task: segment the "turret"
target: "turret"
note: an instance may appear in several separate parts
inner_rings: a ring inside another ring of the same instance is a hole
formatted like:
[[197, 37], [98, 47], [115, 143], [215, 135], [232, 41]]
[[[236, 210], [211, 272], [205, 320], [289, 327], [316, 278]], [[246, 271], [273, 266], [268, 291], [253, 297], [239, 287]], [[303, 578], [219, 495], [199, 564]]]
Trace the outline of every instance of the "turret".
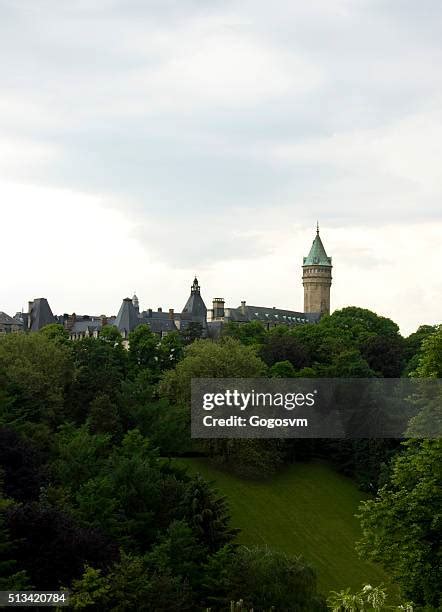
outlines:
[[200, 290], [200, 286], [196, 277], [195, 278], [191, 287], [191, 293], [185, 305], [181, 314], [181, 318], [205, 324], [207, 320], [207, 309], [201, 296]]
[[332, 281], [332, 258], [328, 257], [319, 234], [319, 225], [317, 224], [316, 235], [314, 239], [308, 256], [303, 259], [304, 312], [309, 313], [330, 314], [330, 289]]

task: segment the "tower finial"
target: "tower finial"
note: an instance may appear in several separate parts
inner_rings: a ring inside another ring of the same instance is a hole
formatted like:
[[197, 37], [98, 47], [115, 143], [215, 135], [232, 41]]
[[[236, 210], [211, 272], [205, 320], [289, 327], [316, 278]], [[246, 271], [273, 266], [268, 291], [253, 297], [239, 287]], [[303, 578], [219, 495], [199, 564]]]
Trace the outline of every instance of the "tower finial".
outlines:
[[191, 292], [194, 293], [199, 293], [200, 291], [200, 287], [198, 281], [196, 274], [193, 283], [191, 287]]
[[316, 232], [317, 230], [317, 235], [319, 235], [319, 223], [317, 220], [317, 225]]

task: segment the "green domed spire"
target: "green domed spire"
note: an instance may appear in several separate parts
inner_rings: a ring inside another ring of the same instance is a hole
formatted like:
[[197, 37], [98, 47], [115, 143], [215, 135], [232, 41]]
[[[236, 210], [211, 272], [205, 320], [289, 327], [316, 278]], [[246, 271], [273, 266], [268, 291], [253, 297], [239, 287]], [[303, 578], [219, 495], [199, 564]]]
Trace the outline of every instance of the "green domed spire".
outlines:
[[327, 266], [332, 267], [332, 258], [328, 257], [320, 237], [319, 232], [319, 224], [317, 224], [316, 236], [313, 241], [312, 246], [309, 253], [307, 257], [304, 257], [303, 262], [303, 266], [316, 265]]

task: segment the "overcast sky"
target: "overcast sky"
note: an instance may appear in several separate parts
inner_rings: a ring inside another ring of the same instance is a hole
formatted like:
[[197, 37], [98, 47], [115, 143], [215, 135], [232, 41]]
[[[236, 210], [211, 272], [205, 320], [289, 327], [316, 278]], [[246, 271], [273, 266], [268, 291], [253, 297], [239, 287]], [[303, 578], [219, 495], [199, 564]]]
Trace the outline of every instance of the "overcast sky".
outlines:
[[332, 309], [357, 304], [394, 319], [406, 335], [422, 324], [442, 321], [442, 3], [438, 0], [272, 0], [0, 0], [0, 256], [1, 260], [0, 309], [13, 314], [33, 298], [46, 296], [55, 313], [116, 314], [122, 299], [136, 290], [143, 308], [183, 308], [195, 272], [208, 307], [213, 297], [222, 297], [233, 307], [243, 299], [251, 304], [303, 310], [302, 256], [308, 254], [318, 218], [324, 244], [333, 261]]

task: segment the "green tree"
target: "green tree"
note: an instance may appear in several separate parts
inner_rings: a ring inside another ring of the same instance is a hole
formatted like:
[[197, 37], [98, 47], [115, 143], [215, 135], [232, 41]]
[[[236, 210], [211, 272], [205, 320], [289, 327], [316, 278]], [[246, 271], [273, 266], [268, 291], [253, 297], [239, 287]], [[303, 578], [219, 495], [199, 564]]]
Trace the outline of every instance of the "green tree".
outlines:
[[399, 329], [396, 323], [389, 319], [378, 315], [370, 310], [357, 307], [347, 307], [340, 310], [334, 311], [332, 315], [323, 318], [319, 324], [324, 330], [329, 330], [332, 334], [337, 335], [356, 346], [362, 347], [371, 336], [380, 336], [397, 337], [399, 333]]
[[218, 495], [208, 483], [198, 475], [190, 480], [186, 487], [183, 505], [185, 509], [184, 513], [184, 517], [187, 522], [193, 529], [198, 541], [204, 545], [210, 552], [215, 552], [223, 546], [231, 541], [239, 531], [230, 527], [230, 515], [226, 498]]
[[71, 346], [71, 342], [69, 338], [69, 334], [67, 330], [60, 324], [49, 324], [40, 329], [39, 333], [45, 336], [49, 339], [56, 343], [66, 346]]
[[434, 378], [442, 378], [442, 326], [439, 326], [434, 333], [427, 336], [422, 342], [421, 348], [418, 360], [418, 366], [412, 374], [413, 377]]
[[1, 401], [0, 423], [29, 430], [29, 424], [45, 425], [53, 429], [66, 418], [64, 407], [64, 394], [72, 380], [73, 371], [71, 353], [67, 347], [55, 342], [45, 334], [8, 334], [0, 339], [0, 382], [5, 400]]
[[142, 556], [123, 554], [121, 561], [113, 566], [110, 572], [106, 575], [99, 569], [87, 565], [81, 579], [74, 580], [71, 591], [70, 606], [73, 610], [92, 610], [102, 612], [122, 612], [126, 610], [135, 610], [145, 612], [153, 610], [172, 612], [190, 612], [195, 610], [195, 603], [191, 598], [188, 586], [178, 576], [174, 576], [169, 572], [150, 571], [148, 561]]
[[289, 333], [288, 328], [284, 326], [278, 326], [271, 331], [266, 335], [264, 343], [261, 349], [260, 354], [267, 365], [271, 366], [278, 362], [286, 361], [290, 362], [295, 369], [301, 369], [310, 365], [310, 356], [301, 341], [295, 336]]
[[316, 369], [319, 375], [322, 376], [336, 378], [369, 378], [374, 376], [374, 373], [369, 366], [366, 360], [361, 355], [357, 349], [346, 349], [333, 356], [330, 365], [317, 365]]
[[230, 321], [223, 327], [222, 332], [223, 337], [229, 337], [237, 340], [246, 346], [260, 347], [264, 342], [267, 332], [265, 326], [259, 321], [253, 321], [246, 323], [238, 323]]
[[158, 348], [158, 353], [159, 367], [161, 371], [164, 371], [175, 367], [179, 361], [184, 357], [184, 343], [181, 335], [177, 332], [171, 332], [162, 338]]
[[316, 577], [312, 568], [299, 558], [258, 546], [249, 548], [241, 545], [237, 550], [229, 549], [222, 549], [208, 560], [206, 567], [206, 588], [209, 602], [226, 605], [232, 600], [243, 600], [245, 606], [262, 610], [292, 610], [298, 612], [326, 612], [327, 608], [324, 599], [317, 593]]
[[191, 389], [191, 378], [198, 377], [216, 378], [255, 377], [263, 375], [266, 370], [266, 366], [257, 356], [253, 348], [248, 346], [244, 346], [237, 340], [227, 337], [218, 342], [214, 342], [210, 340], [197, 340], [186, 348], [184, 358], [175, 368], [164, 375], [160, 385], [160, 393], [178, 404], [188, 405], [190, 401]]
[[442, 603], [441, 533], [442, 483], [442, 440], [411, 440], [403, 444], [406, 450], [394, 459], [390, 482], [380, 489], [375, 499], [363, 502], [359, 515], [364, 536], [359, 544], [360, 553], [373, 560], [380, 562], [400, 585], [404, 595], [423, 605], [437, 606]]
[[6, 508], [10, 507], [13, 502], [4, 498], [1, 491], [1, 480], [0, 482], [0, 590], [25, 590], [30, 587], [28, 576], [24, 570], [19, 570], [17, 566], [17, 561], [13, 558], [14, 554], [14, 546], [7, 528], [4, 513]]
[[185, 521], [173, 521], [169, 526], [165, 534], [160, 537], [158, 542], [146, 557], [149, 565], [153, 571], [159, 571], [164, 574], [170, 571], [173, 576], [177, 576], [186, 581], [194, 588], [198, 588], [201, 581], [202, 574], [201, 567], [202, 563], [207, 556], [207, 551], [197, 540], [193, 531]]
[[404, 367], [404, 341], [402, 337], [398, 335], [385, 336], [375, 335], [367, 339], [362, 349], [362, 355], [367, 362], [370, 368], [379, 376], [387, 378], [396, 378], [400, 377]]
[[115, 439], [119, 437], [122, 432], [122, 428], [118, 412], [118, 408], [117, 406], [106, 393], [101, 393], [90, 403], [90, 409], [89, 416], [87, 420], [87, 425], [92, 434], [109, 434]]
[[430, 335], [437, 331], [437, 326], [423, 325], [417, 329], [417, 331], [409, 335], [404, 341], [404, 358], [406, 363], [405, 374], [406, 375], [415, 370], [418, 365], [419, 355], [423, 341]]
[[291, 378], [296, 376], [296, 371], [294, 367], [290, 361], [285, 360], [274, 363], [270, 369], [270, 376], [273, 378]]
[[128, 336], [129, 344], [129, 360], [132, 367], [139, 368], [147, 368], [156, 373], [159, 368], [159, 360], [158, 351], [160, 343], [159, 337], [153, 333], [147, 324], [137, 326]]
[[190, 344], [196, 340], [203, 338], [203, 327], [202, 323], [198, 322], [191, 322], [187, 325], [179, 332], [184, 344], [186, 345]]
[[70, 407], [69, 416], [79, 424], [84, 423], [88, 415], [91, 402], [102, 393], [106, 393], [115, 402], [126, 374], [127, 366], [127, 355], [125, 349], [118, 343], [105, 336], [97, 338], [87, 338], [74, 342], [74, 350], [75, 375], [67, 399]]
[[55, 436], [53, 446], [54, 459], [51, 464], [51, 470], [58, 483], [75, 494], [82, 485], [99, 474], [106, 462], [111, 448], [111, 436], [107, 434], [95, 435], [89, 431], [86, 425], [76, 429], [73, 425], [63, 425]]
[[109, 343], [112, 347], [117, 348], [115, 347], [123, 348], [123, 339], [120, 332], [116, 326], [112, 325], [105, 325], [100, 332], [99, 339], [103, 342]]
[[155, 538], [160, 524], [159, 514], [166, 511], [162, 506], [162, 476], [158, 460], [158, 454], [136, 429], [125, 434], [121, 446], [115, 446], [96, 476], [83, 483], [76, 495], [78, 506], [78, 515], [85, 524], [90, 524], [103, 530], [128, 550], [146, 550]]

